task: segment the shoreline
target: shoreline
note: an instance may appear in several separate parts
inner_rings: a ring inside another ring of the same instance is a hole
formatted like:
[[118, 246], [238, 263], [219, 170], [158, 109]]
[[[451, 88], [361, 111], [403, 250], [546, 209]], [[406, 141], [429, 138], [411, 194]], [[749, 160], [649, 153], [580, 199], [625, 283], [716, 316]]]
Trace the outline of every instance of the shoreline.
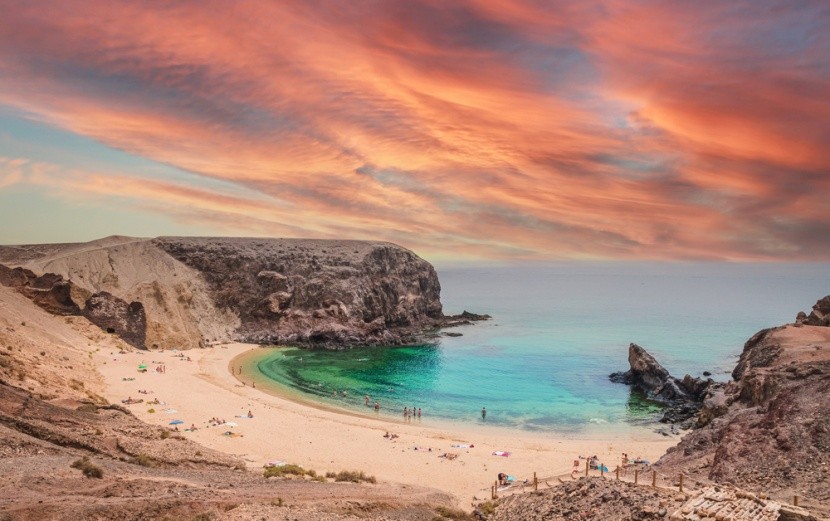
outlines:
[[478, 433], [530, 437], [549, 439], [553, 437], [571, 440], [601, 440], [622, 435], [630, 435], [634, 440], [640, 435], [649, 437], [656, 432], [649, 426], [624, 423], [600, 423], [581, 426], [579, 431], [555, 430], [529, 430], [502, 424], [479, 424], [457, 420], [427, 416], [422, 420], [404, 421], [399, 413], [389, 413], [390, 409], [384, 409], [378, 414], [344, 406], [339, 406], [311, 398], [299, 391], [295, 391], [272, 380], [258, 371], [254, 374], [246, 372], [243, 378], [234, 371], [234, 367], [242, 366], [250, 370], [252, 359], [258, 359], [264, 356], [261, 350], [286, 348], [283, 346], [264, 346], [251, 344], [252, 349], [239, 354], [229, 361], [227, 370], [239, 383], [250, 387], [251, 381], [258, 386], [251, 388], [269, 395], [315, 409], [341, 415], [384, 422], [394, 426], [419, 426]]
[[[349, 470], [363, 471], [383, 481], [432, 487], [453, 495], [460, 504], [489, 498], [489, 488], [498, 472], [505, 472], [522, 479], [536, 472], [541, 476], [553, 478], [569, 474], [573, 460], [582, 455], [596, 454], [610, 469], [617, 465], [622, 451], [654, 462], [680, 439], [646, 431], [573, 437], [498, 427], [470, 426], [440, 422], [395, 422], [393, 418], [367, 416], [324, 405], [300, 402], [240, 383], [230, 369], [236, 360], [260, 348], [254, 345], [236, 343], [189, 351], [132, 351], [125, 353], [96, 354], [95, 360], [105, 382], [105, 397], [114, 404], [128, 398], [160, 399], [165, 405], [134, 404], [128, 406], [138, 419], [166, 429], [173, 418], [182, 420], [180, 434], [213, 449], [241, 457], [254, 473], [270, 460], [294, 463], [319, 472]], [[210, 427], [207, 420], [215, 416], [238, 425]], [[385, 432], [399, 434], [395, 441], [383, 438]], [[510, 457], [494, 456], [493, 451], [510, 451]], [[148, 372], [140, 373], [137, 369], [139, 363], [146, 363]], [[439, 458], [444, 453], [459, 454], [455, 459]], [[153, 369], [162, 363], [167, 369], [159, 374]], [[458, 444], [473, 444], [470, 448], [451, 447]], [[189, 425], [196, 425], [196, 431], [183, 431]], [[246, 418], [250, 409], [254, 418]]]

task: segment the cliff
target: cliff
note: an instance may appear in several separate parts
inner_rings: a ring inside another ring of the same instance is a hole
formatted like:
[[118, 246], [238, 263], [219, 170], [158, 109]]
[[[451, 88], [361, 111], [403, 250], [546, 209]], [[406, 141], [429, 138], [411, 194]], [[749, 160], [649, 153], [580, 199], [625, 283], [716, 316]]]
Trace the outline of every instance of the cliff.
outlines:
[[[746, 342], [730, 383], [705, 396], [697, 421], [698, 427], [690, 432], [656, 464], [661, 467], [684, 472], [696, 479], [731, 483], [747, 489], [771, 494], [775, 498], [790, 500], [795, 493], [803, 497], [802, 504], [808, 505], [820, 514], [830, 515], [830, 480], [827, 473], [830, 468], [830, 327], [797, 323], [760, 331]], [[817, 304], [830, 301], [826, 297]]]
[[50, 312], [81, 315], [139, 348], [192, 348], [215, 342], [234, 341], [337, 347], [379, 344], [390, 345], [414, 342], [420, 333], [443, 323], [439, 280], [432, 266], [410, 251], [387, 242], [225, 238], [174, 238], [140, 239], [116, 236], [86, 243], [0, 247], [0, 284], [14, 287], [34, 300], [39, 298]]

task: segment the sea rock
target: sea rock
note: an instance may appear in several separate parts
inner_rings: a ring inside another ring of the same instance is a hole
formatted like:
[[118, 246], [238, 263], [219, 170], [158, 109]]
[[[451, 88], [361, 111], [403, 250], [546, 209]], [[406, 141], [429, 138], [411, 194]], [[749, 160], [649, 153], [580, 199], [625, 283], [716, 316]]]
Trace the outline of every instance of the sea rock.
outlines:
[[642, 392], [649, 398], [667, 406], [661, 421], [668, 423], [681, 423], [684, 428], [690, 425], [690, 420], [696, 416], [709, 389], [716, 384], [710, 379], [704, 380], [686, 375], [682, 380], [672, 377], [669, 373], [655, 358], [639, 345], [631, 343], [629, 347], [629, 354], [628, 358], [630, 366], [629, 371], [610, 374], [609, 379], [614, 382], [626, 384]]

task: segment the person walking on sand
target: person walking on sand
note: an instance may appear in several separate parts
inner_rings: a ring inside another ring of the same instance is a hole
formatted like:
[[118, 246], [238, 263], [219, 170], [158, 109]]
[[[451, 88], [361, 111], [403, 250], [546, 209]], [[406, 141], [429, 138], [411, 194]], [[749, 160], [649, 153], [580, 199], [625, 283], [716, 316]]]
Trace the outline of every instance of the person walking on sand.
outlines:
[[365, 406], [369, 406], [370, 399], [369, 395], [365, 395]]
[[481, 415], [482, 419], [486, 419], [486, 413], [487, 415], [486, 408], [487, 407], [483, 407], [481, 411]]

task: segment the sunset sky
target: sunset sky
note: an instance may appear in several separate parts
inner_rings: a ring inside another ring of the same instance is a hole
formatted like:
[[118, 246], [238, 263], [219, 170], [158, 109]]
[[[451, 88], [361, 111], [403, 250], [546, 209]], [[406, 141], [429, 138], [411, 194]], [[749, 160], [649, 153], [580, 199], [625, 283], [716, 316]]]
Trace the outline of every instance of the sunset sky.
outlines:
[[219, 235], [374, 239], [396, 242], [435, 262], [501, 262], [567, 259], [830, 261], [830, 1], [541, 1], [537, 0], [152, 2], [0, 0], [0, 243], [71, 242], [111, 235]]

